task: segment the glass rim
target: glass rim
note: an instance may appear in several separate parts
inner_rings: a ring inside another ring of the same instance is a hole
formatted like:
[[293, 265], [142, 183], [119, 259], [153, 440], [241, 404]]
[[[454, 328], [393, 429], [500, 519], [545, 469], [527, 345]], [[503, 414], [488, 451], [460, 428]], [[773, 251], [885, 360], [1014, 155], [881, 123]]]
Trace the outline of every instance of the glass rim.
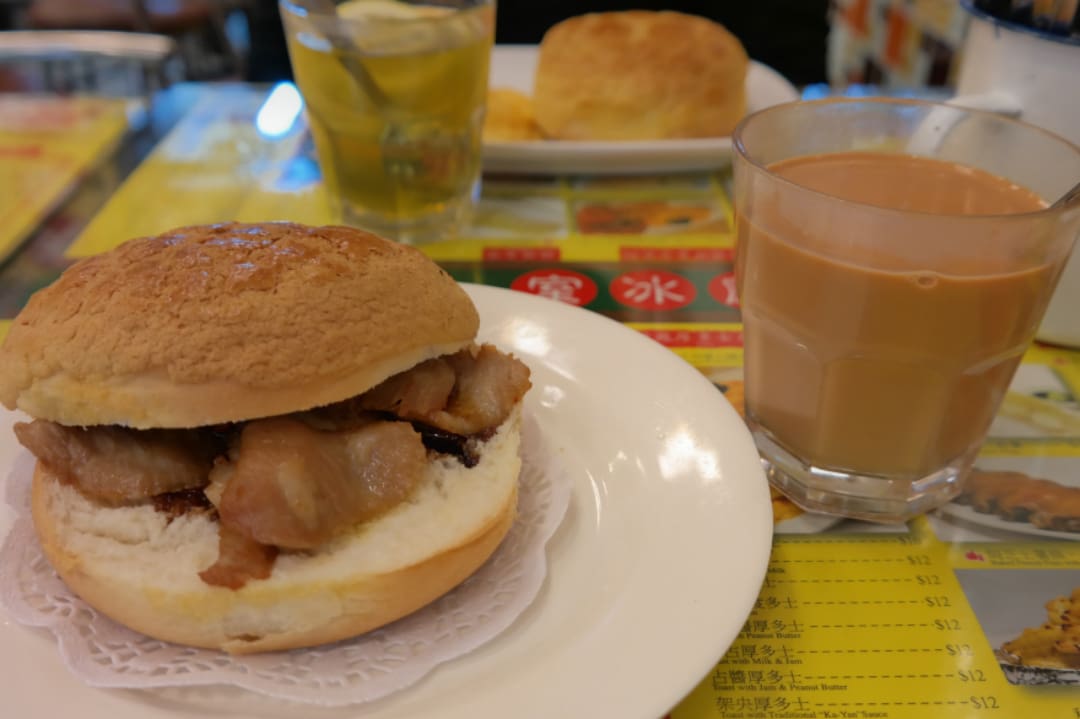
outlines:
[[[1061, 144], [1080, 160], [1080, 147], [1067, 139], [1047, 129], [991, 111], [969, 108], [921, 99], [882, 97], [838, 97], [815, 100], [798, 100], [770, 106], [748, 114], [741, 119], [732, 134], [732, 150], [743, 160], [781, 184], [835, 202], [843, 203], [859, 208], [904, 216], [921, 216], [952, 220], [995, 220], [1032, 219], [1065, 212], [1080, 208], [1080, 197], [1069, 204], [1054, 208], [1050, 207], [1058, 198], [1046, 200], [1047, 206], [1034, 211], [999, 214], [965, 214], [939, 213], [893, 208], [844, 198], [807, 187], [773, 172], [748, 150], [743, 140], [743, 133], [752, 122], [770, 114], [789, 111], [797, 107], [821, 107], [831, 105], [855, 105], [898, 106], [947, 109], [973, 115], [979, 115], [996, 122], [1012, 124], [1026, 131], [1042, 135]], [[895, 154], [918, 156], [900, 152]], [[1080, 181], [1080, 174], [1074, 180]]]
[[[331, 19], [335, 22], [347, 25], [354, 24], [380, 24], [404, 26], [412, 24], [427, 24], [437, 18], [420, 16], [416, 17], [377, 16], [360, 18], [341, 16], [318, 11], [308, 7], [305, 0], [279, 0], [279, 6], [291, 14], [300, 17], [312, 17], [326, 19]], [[409, 2], [404, 4], [428, 7], [439, 7], [447, 10], [446, 15], [455, 15], [461, 12], [487, 6], [493, 5], [496, 0], [423, 0], [419, 2]]]

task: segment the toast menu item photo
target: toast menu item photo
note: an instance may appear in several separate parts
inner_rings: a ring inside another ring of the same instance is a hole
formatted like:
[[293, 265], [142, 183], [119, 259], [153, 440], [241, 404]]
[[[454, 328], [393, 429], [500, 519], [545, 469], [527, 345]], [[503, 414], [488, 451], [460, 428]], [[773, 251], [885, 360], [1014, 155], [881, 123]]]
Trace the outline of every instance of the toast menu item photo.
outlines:
[[31, 501], [33, 521], [45, 555], [65, 584], [93, 608], [131, 629], [161, 640], [239, 654], [313, 646], [356, 636], [412, 613], [462, 583], [492, 555], [514, 522], [518, 489], [521, 403], [530, 386], [530, 368], [494, 347], [475, 343], [480, 317], [464, 289], [420, 251], [355, 229], [276, 223], [193, 226], [126, 242], [114, 250], [79, 261], [29, 300], [0, 347], [0, 402], [30, 417], [14, 426], [17, 438], [36, 458]]

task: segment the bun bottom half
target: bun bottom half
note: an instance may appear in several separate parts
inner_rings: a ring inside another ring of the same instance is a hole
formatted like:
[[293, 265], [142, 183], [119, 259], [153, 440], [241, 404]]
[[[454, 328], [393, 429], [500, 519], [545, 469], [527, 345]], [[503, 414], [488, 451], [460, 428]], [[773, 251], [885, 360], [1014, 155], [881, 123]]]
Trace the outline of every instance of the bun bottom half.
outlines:
[[481, 566], [500, 544], [515, 519], [520, 459], [520, 405], [481, 448], [479, 464], [467, 469], [452, 457], [441, 456], [430, 463], [421, 484], [407, 501], [313, 552], [281, 552], [269, 579], [252, 581], [237, 591], [205, 584], [197, 574], [215, 561], [218, 552], [217, 521], [205, 514], [192, 512], [170, 520], [151, 506], [106, 507], [88, 499], [37, 463], [33, 482], [31, 514], [45, 555], [69, 588], [99, 612], [136, 631], [163, 641], [242, 654], [308, 647], [358, 636], [416, 611], [460, 584]]

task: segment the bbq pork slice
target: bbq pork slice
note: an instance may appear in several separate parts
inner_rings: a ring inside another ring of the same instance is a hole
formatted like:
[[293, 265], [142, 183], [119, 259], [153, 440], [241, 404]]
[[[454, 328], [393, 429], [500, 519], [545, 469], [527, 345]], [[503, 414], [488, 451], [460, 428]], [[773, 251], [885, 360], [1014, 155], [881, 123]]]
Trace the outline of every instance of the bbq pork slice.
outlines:
[[408, 498], [426, 473], [429, 446], [442, 453], [449, 445], [471, 467], [466, 446], [471, 438], [483, 438], [504, 422], [530, 386], [528, 366], [488, 345], [474, 346], [455, 354], [429, 360], [390, 378], [361, 396], [321, 408], [224, 427], [186, 430], [132, 430], [115, 426], [72, 428], [41, 420], [15, 426], [19, 440], [59, 477], [92, 498], [111, 504], [134, 503], [190, 491], [213, 504], [219, 520], [219, 556], [200, 576], [209, 584], [239, 589], [249, 580], [269, 577], [279, 550], [313, 551], [361, 523], [379, 516]]
[[[531, 386], [529, 368], [519, 360], [498, 350], [494, 346], [486, 344], [427, 362], [390, 378], [360, 397], [358, 401], [364, 410], [390, 412], [399, 417], [462, 436], [481, 435], [499, 426]], [[448, 388], [447, 381], [451, 376], [453, 381]]]
[[70, 427], [39, 419], [28, 423], [17, 423], [14, 428], [18, 440], [64, 482], [73, 485], [86, 495], [109, 505], [137, 503], [161, 494], [199, 488], [205, 485], [217, 449], [206, 437], [196, 433], [161, 430], [133, 430], [116, 426], [100, 426], [89, 428]]
[[219, 553], [217, 561], [199, 575], [207, 584], [238, 589], [250, 580], [269, 577], [279, 548], [299, 550], [315, 549], [356, 525], [386, 511], [406, 499], [420, 481], [427, 465], [427, 454], [419, 435], [407, 423], [382, 421], [366, 423], [358, 428], [340, 431], [321, 431], [296, 418], [277, 417], [247, 423], [228, 459], [220, 457], [213, 470], [207, 492], [219, 512]]
[[421, 480], [427, 464], [427, 454], [419, 434], [406, 422], [375, 422], [351, 431], [327, 432], [315, 430], [296, 418], [280, 417], [250, 422], [243, 428], [232, 466], [215, 468], [215, 473], [227, 472], [228, 476], [217, 507], [222, 525], [234, 528], [259, 543], [290, 549], [315, 549], [354, 525], [383, 513], [405, 499]]

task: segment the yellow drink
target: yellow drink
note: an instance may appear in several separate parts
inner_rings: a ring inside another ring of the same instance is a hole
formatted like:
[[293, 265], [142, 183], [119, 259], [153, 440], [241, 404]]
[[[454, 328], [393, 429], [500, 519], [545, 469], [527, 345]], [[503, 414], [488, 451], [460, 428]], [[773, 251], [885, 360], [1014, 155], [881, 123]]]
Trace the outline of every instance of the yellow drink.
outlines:
[[338, 7], [339, 20], [295, 12], [302, 2], [282, 4], [293, 70], [307, 106], [310, 125], [328, 192], [343, 220], [408, 242], [438, 238], [465, 218], [477, 195], [480, 172], [480, 141], [493, 31], [493, 8], [489, 0], [461, 1], [461, 7], [410, 5], [389, 0], [353, 0]]

